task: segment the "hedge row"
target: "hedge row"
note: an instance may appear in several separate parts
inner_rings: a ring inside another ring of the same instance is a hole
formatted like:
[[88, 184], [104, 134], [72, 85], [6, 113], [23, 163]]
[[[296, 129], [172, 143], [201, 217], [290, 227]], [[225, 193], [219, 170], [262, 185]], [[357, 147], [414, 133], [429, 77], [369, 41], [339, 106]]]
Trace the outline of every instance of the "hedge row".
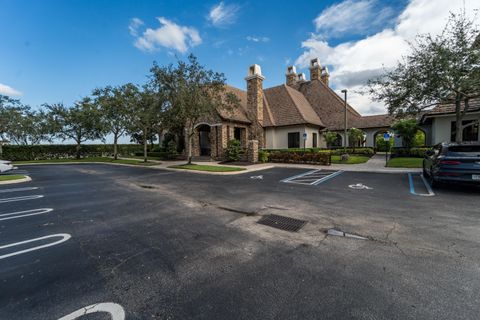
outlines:
[[294, 163], [311, 164], [330, 165], [330, 152], [314, 152], [292, 151], [288, 151], [273, 151], [269, 152], [268, 156], [269, 162], [286, 163]]
[[391, 149], [391, 156], [392, 158], [397, 157], [413, 157], [422, 158], [425, 156], [425, 152], [429, 150], [431, 150], [431, 148], [425, 147], [418, 147], [410, 148], [400, 147], [396, 147]]
[[[35, 145], [31, 146], [17, 145], [7, 145], [3, 147], [2, 158], [7, 160], [14, 161], [48, 160], [49, 159], [61, 159], [76, 158], [76, 145]], [[80, 151], [81, 157], [98, 156], [113, 156], [113, 145], [109, 144], [102, 144], [100, 145], [82, 145]], [[138, 145], [122, 144], [118, 146], [118, 153], [122, 156], [128, 156], [133, 155], [137, 152], [142, 150], [144, 146]]]
[[[288, 149], [264, 149], [264, 151], [270, 152], [309, 152], [330, 153], [335, 155], [339, 155], [345, 153], [344, 148], [336, 148], [332, 149], [320, 148], [290, 148]], [[347, 154], [355, 154], [371, 156], [375, 153], [374, 149], [370, 147], [360, 147], [356, 148], [347, 148]]]

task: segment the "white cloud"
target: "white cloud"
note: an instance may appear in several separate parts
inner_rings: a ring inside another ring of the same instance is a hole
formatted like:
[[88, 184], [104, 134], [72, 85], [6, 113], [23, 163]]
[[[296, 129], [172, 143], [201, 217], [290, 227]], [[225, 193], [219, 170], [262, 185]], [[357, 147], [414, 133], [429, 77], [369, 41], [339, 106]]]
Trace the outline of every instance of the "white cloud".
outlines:
[[[359, 112], [367, 114], [386, 112], [386, 108], [382, 105], [371, 102], [369, 98], [353, 92], [362, 90], [368, 79], [372, 78], [382, 73], [384, 69], [393, 68], [402, 56], [408, 53], [409, 48], [407, 41], [413, 40], [418, 33], [424, 33], [439, 34], [443, 29], [451, 12], [458, 12], [463, 6], [463, 0], [411, 0], [407, 6], [397, 19], [394, 28], [386, 28], [375, 34], [356, 41], [345, 42], [332, 46], [325, 40], [314, 34], [308, 39], [302, 42], [303, 52], [297, 59], [295, 63], [302, 67], [307, 67], [311, 58], [319, 57], [322, 64], [329, 66], [331, 76], [330, 81], [335, 89], [349, 88], [349, 99], [353, 106], [357, 108]], [[475, 0], [465, 0], [465, 8], [467, 13], [473, 19]]]
[[219, 27], [223, 27], [230, 24], [234, 23], [236, 19], [237, 13], [240, 8], [236, 5], [225, 5], [223, 1], [212, 7], [209, 13], [207, 18], [214, 26]]
[[326, 9], [314, 20], [316, 31], [327, 37], [331, 38], [340, 36], [348, 32], [350, 34], [366, 34], [370, 32], [378, 30], [378, 27], [385, 25], [385, 22], [393, 17], [394, 11], [389, 7], [382, 7], [381, 3], [377, 0], [347, 0], [331, 6]]
[[155, 29], [148, 28], [143, 32], [142, 36], [138, 37], [134, 43], [137, 48], [144, 51], [154, 51], [159, 49], [159, 47], [163, 47], [181, 52], [182, 53], [186, 52], [189, 48], [199, 45], [202, 41], [201, 37], [196, 29], [191, 27], [181, 26], [163, 17], [159, 17], [157, 18], [161, 25], [159, 28]]
[[138, 29], [145, 23], [140, 19], [135, 17], [133, 18], [132, 18], [128, 28], [131, 35], [137, 37], [138, 35]]
[[0, 83], [0, 94], [8, 96], [21, 96], [22, 94], [21, 92], [7, 85]]
[[246, 40], [254, 42], [266, 42], [270, 41], [270, 38], [266, 37], [249, 36], [248, 37], [247, 35]]

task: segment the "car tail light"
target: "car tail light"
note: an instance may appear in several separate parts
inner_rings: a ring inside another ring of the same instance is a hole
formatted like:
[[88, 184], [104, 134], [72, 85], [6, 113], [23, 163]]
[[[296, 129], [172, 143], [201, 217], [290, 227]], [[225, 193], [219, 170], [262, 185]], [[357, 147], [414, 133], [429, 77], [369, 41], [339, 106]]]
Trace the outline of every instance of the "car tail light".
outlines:
[[438, 172], [438, 175], [447, 176], [462, 176], [462, 173], [458, 173], [446, 172]]
[[459, 165], [462, 163], [459, 161], [448, 160], [444, 160], [440, 162], [440, 164], [449, 165]]

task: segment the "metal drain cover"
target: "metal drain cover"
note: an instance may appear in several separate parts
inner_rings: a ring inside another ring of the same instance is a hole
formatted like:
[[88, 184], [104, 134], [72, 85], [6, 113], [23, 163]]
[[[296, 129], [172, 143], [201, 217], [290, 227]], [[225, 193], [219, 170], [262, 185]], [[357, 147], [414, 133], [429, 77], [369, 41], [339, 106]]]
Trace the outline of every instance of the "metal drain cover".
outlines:
[[271, 215], [266, 215], [257, 221], [257, 223], [268, 226], [283, 230], [292, 232], [296, 232], [300, 230], [308, 221], [296, 219], [280, 215], [270, 214]]

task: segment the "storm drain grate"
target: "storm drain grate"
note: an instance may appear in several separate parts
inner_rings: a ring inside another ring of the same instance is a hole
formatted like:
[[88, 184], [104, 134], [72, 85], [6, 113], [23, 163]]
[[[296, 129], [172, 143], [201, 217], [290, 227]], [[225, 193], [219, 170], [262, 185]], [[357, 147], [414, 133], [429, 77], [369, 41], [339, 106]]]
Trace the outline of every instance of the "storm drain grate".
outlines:
[[292, 218], [273, 214], [269, 214], [271, 215], [266, 215], [257, 221], [257, 223], [268, 226], [283, 230], [292, 232], [296, 232], [300, 230], [307, 222], [307, 221]]

